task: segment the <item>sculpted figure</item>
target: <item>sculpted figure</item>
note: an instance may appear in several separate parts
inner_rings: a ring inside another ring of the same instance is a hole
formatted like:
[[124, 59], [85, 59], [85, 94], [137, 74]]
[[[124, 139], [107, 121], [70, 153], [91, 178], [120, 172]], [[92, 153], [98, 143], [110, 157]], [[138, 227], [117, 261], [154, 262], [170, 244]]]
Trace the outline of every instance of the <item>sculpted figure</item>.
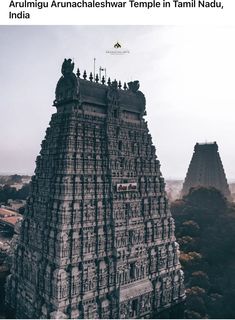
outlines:
[[128, 84], [129, 90], [130, 90], [135, 93], [138, 91], [140, 86], [139, 81], [136, 80], [136, 81], [129, 82]]
[[73, 64], [71, 59], [64, 59], [64, 61], [62, 65], [61, 72], [64, 76], [65, 76], [72, 73], [74, 69], [74, 62]]
[[54, 101], [55, 105], [59, 105], [57, 104], [59, 103], [71, 100], [78, 100], [79, 84], [77, 77], [73, 72], [74, 66], [74, 64], [71, 59], [65, 59], [62, 65], [61, 71], [63, 76], [60, 79], [57, 84], [56, 91], [56, 100]]

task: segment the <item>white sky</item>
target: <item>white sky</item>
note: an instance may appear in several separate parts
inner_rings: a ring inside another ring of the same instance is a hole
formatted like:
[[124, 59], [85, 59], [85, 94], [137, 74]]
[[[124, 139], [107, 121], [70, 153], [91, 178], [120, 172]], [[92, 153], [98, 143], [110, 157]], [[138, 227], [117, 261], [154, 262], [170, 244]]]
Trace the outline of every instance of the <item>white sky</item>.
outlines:
[[[52, 106], [55, 87], [60, 75], [61, 64], [64, 58], [73, 58], [77, 67], [88, 72], [93, 71], [93, 58], [96, 57], [98, 71], [99, 66], [106, 67], [108, 76], [123, 81], [140, 80], [141, 89], [146, 97], [147, 119], [161, 165], [163, 176], [167, 178], [184, 178], [192, 155], [195, 142], [217, 141], [228, 180], [235, 179], [235, 119], [235, 27], [198, 27], [130, 26], [15, 26], [0, 26], [0, 94], [1, 98], [0, 111], [0, 173], [33, 173], [35, 166], [35, 159], [40, 150], [40, 144], [50, 120], [51, 114], [56, 111]], [[105, 52], [111, 49], [117, 40], [131, 53], [123, 56], [111, 56]]]

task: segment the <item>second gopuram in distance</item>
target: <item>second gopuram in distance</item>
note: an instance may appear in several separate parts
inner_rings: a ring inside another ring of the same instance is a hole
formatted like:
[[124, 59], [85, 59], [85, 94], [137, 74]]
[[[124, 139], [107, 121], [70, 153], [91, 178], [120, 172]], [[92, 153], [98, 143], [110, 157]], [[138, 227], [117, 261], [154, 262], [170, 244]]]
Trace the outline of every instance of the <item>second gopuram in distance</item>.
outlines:
[[222, 162], [218, 150], [218, 146], [216, 142], [211, 143], [196, 143], [191, 161], [188, 170], [183, 186], [181, 194], [183, 196], [188, 194], [191, 188], [202, 187], [213, 187], [220, 191], [228, 200], [232, 200], [232, 199]]
[[62, 68], [62, 75], [56, 87], [56, 98], [54, 102], [57, 111], [52, 117], [40, 154], [37, 158], [35, 174], [32, 179], [32, 188], [14, 255], [11, 273], [7, 281], [6, 302], [16, 313], [16, 318], [107, 318], [148, 318], [165, 310], [179, 305], [185, 298], [184, 279], [179, 260], [179, 252], [174, 233], [174, 223], [166, 196], [164, 180], [160, 172], [160, 163], [156, 158], [155, 149], [144, 118], [145, 112], [145, 97], [139, 90], [139, 81], [134, 81], [124, 85], [122, 90], [121, 82], [100, 80], [92, 75], [88, 79], [85, 71], [81, 80], [79, 69], [76, 75], [73, 73], [74, 65], [70, 59], [65, 59]]

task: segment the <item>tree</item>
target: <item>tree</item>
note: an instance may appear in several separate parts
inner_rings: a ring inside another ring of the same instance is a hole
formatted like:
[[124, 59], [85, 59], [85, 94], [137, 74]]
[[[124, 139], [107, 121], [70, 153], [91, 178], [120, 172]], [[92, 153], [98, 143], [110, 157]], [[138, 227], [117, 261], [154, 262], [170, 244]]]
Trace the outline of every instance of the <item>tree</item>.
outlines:
[[193, 208], [198, 210], [207, 211], [207, 214], [222, 213], [226, 210], [227, 206], [227, 201], [226, 199], [220, 191], [213, 187], [206, 188], [204, 187], [197, 187], [195, 188], [191, 188], [189, 192], [184, 198], [188, 205], [193, 207]]
[[0, 188], [0, 202], [7, 204], [7, 201], [10, 199], [16, 200], [16, 199], [20, 200], [24, 200], [28, 197], [30, 188], [30, 186], [31, 185], [27, 184], [17, 191], [15, 187], [10, 187], [9, 185], [5, 185], [1, 190]]
[[22, 188], [18, 190], [17, 194], [17, 198], [22, 200], [26, 200], [29, 195], [30, 189], [30, 184], [25, 184]]
[[206, 313], [206, 307], [204, 299], [205, 297], [205, 290], [199, 287], [193, 287], [189, 289], [187, 289], [186, 311], [187, 310], [196, 312], [199, 314], [203, 317]]
[[200, 231], [200, 227], [199, 227], [198, 223], [192, 220], [188, 220], [188, 221], [183, 222], [182, 227], [181, 234], [186, 236], [190, 236], [194, 237], [198, 236]]
[[181, 253], [180, 258], [185, 274], [185, 283], [187, 290], [186, 307], [185, 318], [235, 318], [234, 300], [235, 300], [235, 242], [235, 208], [234, 204], [229, 203], [219, 191], [214, 188], [201, 188], [193, 188], [182, 200], [174, 202], [171, 206], [174, 219], [175, 217], [176, 233], [177, 239], [180, 244]]
[[190, 284], [189, 282], [190, 287], [195, 287], [195, 286], [205, 289], [203, 290], [208, 290], [210, 286], [209, 278], [207, 274], [205, 272], [201, 271], [195, 271], [197, 272], [193, 272], [190, 279]]
[[197, 270], [201, 263], [202, 257], [202, 255], [201, 254], [197, 252], [193, 252], [185, 253], [182, 252], [180, 255], [180, 261], [185, 269], [192, 272], [192, 271]]
[[21, 176], [17, 174], [13, 174], [15, 175], [11, 175], [9, 178], [7, 183], [9, 184], [20, 183], [22, 182], [22, 176]]

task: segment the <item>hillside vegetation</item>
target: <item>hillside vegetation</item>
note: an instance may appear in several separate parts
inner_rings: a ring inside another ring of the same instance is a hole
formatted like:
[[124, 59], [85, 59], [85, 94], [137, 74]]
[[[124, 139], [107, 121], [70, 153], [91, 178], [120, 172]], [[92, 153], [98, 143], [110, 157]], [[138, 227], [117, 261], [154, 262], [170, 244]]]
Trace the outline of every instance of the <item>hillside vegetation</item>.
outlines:
[[181, 253], [180, 259], [185, 275], [185, 282], [187, 293], [187, 297], [185, 307], [185, 318], [235, 318], [235, 309], [234, 305], [235, 299], [235, 206], [227, 201], [219, 191], [213, 188], [200, 188], [191, 189], [188, 195], [183, 198], [172, 203], [172, 212], [176, 225], [176, 237], [180, 245]]

